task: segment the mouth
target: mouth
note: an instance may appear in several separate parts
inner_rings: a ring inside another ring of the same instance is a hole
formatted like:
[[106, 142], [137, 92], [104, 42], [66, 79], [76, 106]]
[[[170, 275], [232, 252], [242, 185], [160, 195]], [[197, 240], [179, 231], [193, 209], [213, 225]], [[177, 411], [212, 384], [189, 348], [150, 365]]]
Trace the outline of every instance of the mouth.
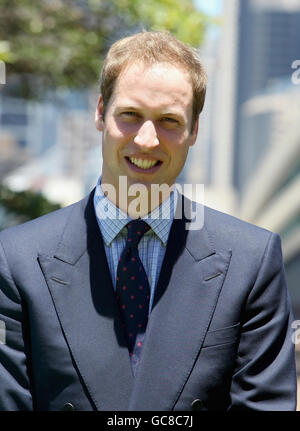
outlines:
[[155, 159], [145, 159], [134, 157], [125, 157], [126, 160], [128, 165], [134, 170], [140, 172], [148, 173], [152, 173], [156, 171], [162, 163], [162, 161]]

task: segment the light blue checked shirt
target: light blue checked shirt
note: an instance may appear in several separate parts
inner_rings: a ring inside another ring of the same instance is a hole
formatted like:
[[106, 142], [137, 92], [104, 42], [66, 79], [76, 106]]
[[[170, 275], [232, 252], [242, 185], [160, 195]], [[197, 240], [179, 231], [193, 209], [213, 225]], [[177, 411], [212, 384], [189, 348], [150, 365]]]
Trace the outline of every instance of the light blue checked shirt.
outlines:
[[[151, 227], [145, 234], [140, 241], [138, 247], [139, 255], [148, 277], [151, 291], [149, 309], [149, 315], [151, 313], [155, 291], [165, 253], [170, 230], [174, 217], [174, 209], [176, 206], [178, 197], [176, 187], [169, 198], [163, 201], [161, 205], [142, 219]], [[114, 290], [116, 286], [116, 276], [119, 259], [125, 246], [127, 234], [126, 224], [132, 220], [128, 215], [118, 208], [105, 196], [101, 187], [101, 176], [97, 184], [94, 195], [94, 207], [97, 220], [104, 241], [104, 245]]]

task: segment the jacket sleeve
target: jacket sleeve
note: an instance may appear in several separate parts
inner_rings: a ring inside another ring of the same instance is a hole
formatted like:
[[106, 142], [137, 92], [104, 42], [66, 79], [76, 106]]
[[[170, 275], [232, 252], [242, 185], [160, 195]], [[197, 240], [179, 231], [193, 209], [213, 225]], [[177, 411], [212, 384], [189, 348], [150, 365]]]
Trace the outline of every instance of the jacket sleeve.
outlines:
[[297, 382], [295, 360], [295, 348], [292, 337], [292, 324], [293, 318], [282, 259], [280, 237], [276, 234], [271, 234], [254, 284], [245, 304], [244, 315], [237, 358], [237, 365], [234, 372], [231, 388], [231, 410], [287, 411], [296, 409]]
[[26, 348], [23, 337], [24, 329], [24, 317], [22, 307], [22, 301], [20, 295], [11, 275], [7, 260], [1, 242], [0, 243], [0, 326], [1, 330], [0, 347], [0, 411], [33, 410], [32, 396], [30, 390], [30, 383], [28, 375], [28, 364], [26, 354]]

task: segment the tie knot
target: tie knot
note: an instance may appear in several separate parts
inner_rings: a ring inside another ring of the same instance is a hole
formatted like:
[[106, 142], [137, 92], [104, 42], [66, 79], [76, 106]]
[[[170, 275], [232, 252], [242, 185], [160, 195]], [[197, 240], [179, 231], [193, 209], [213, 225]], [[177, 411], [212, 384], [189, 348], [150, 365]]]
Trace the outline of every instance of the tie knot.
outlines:
[[145, 233], [145, 232], [151, 228], [149, 226], [145, 221], [141, 220], [133, 220], [127, 224], [128, 235], [127, 238], [127, 245], [133, 247], [137, 247], [138, 244], [140, 240]]

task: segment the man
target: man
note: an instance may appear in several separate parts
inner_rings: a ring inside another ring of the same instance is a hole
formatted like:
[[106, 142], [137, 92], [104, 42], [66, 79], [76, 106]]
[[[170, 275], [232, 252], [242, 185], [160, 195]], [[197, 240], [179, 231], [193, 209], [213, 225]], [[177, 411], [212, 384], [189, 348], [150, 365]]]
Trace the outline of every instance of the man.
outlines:
[[[102, 174], [95, 190], [80, 202], [28, 223], [3, 231], [0, 235], [0, 319], [5, 325], [6, 341], [0, 347], [0, 405], [2, 410], [293, 410], [296, 404], [296, 381], [294, 348], [291, 337], [292, 314], [286, 284], [278, 235], [200, 205], [195, 213], [192, 205], [173, 186], [185, 163], [189, 147], [195, 143], [198, 127], [198, 118], [204, 103], [206, 79], [204, 70], [195, 52], [165, 32], [143, 32], [116, 42], [107, 55], [102, 71], [101, 90], [95, 117], [96, 127], [102, 132], [103, 164]], [[202, 220], [197, 229], [191, 226], [194, 219]], [[134, 189], [140, 192], [138, 203]]]

